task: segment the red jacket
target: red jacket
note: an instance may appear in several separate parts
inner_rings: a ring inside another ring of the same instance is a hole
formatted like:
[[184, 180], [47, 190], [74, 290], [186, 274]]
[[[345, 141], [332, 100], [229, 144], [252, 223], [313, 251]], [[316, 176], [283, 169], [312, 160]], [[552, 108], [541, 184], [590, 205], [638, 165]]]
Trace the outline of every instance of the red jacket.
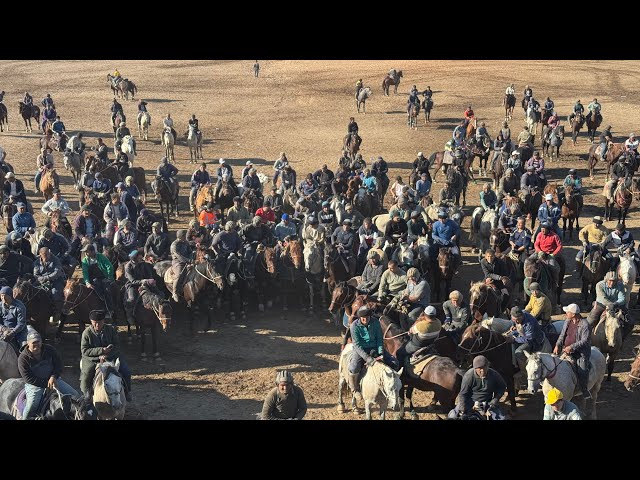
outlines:
[[259, 208], [255, 213], [256, 216], [258, 216], [262, 218], [262, 222], [265, 223], [269, 221], [271, 222], [275, 222], [275, 214], [272, 208], [268, 211], [270, 212], [266, 212], [263, 208]]
[[562, 244], [560, 239], [556, 233], [553, 231], [546, 235], [541, 232], [538, 235], [535, 242], [534, 247], [537, 252], [541, 251], [550, 254], [556, 255], [560, 252], [562, 248]]
[[474, 117], [474, 113], [472, 109], [466, 109], [464, 113], [465, 118], [469, 119], [473, 117]]

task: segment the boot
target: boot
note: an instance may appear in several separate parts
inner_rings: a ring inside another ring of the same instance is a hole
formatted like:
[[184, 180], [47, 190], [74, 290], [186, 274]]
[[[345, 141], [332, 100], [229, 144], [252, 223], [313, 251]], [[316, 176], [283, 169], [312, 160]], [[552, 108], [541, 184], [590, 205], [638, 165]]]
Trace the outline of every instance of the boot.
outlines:
[[355, 393], [359, 393], [360, 391], [360, 385], [358, 380], [359, 378], [359, 373], [351, 374], [350, 372], [348, 375], [348, 384], [350, 389]]
[[135, 322], [134, 314], [132, 306], [128, 306], [125, 310], [126, 316], [126, 320], [129, 325], [132, 326], [136, 323]]
[[585, 401], [590, 399], [592, 398], [590, 393], [588, 389], [588, 373], [584, 372], [586, 373], [581, 373], [577, 375], [579, 384]]

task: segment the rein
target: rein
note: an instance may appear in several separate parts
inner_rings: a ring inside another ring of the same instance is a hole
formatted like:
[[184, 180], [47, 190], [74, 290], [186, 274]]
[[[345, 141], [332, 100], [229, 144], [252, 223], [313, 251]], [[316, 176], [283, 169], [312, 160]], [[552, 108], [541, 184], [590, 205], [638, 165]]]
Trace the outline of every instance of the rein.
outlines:
[[640, 380], [640, 377], [639, 377], [632, 375], [630, 372], [626, 375], [631, 378], [636, 380]]
[[385, 331], [383, 334], [383, 340], [388, 340], [397, 338], [407, 334], [409, 332], [403, 332], [399, 334], [395, 335], [391, 337], [386, 337], [386, 335], [393, 324], [393, 322], [390, 322]]
[[[90, 297], [93, 292], [93, 290], [89, 289], [89, 292], [85, 298], [78, 302], [72, 305], [67, 311], [72, 312], [75, 308], [76, 307], [83, 303]], [[76, 300], [81, 296], [82, 292], [82, 288], [79, 288], [78, 294], [76, 296], [75, 300]], [[65, 300], [65, 303], [71, 303], [67, 300]]]
[[476, 338], [474, 342], [470, 348], [467, 348], [458, 343], [458, 347], [467, 352], [467, 354], [476, 354], [480, 355], [493, 350], [502, 346], [506, 344], [506, 342], [500, 343], [493, 347], [489, 348], [494, 337], [493, 332], [490, 331], [491, 335], [487, 346], [484, 350], [475, 352], [473, 350], [477, 342], [480, 346], [482, 339], [480, 336], [476, 336]]

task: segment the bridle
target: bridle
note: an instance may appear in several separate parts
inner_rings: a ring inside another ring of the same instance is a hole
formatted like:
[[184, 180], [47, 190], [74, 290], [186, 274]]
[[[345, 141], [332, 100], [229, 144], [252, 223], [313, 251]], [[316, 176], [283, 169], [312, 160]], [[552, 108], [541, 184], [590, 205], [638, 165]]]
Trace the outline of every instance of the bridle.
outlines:
[[[541, 371], [540, 376], [533, 378], [531, 381], [540, 382], [544, 379], [550, 379], [554, 378], [557, 372], [558, 366], [563, 362], [562, 358], [556, 365], [555, 357], [551, 357], [554, 363], [554, 367], [555, 368], [551, 369], [546, 365], [541, 357], [539, 357], [541, 366]], [[548, 373], [545, 377], [544, 373], [545, 369]]]
[[[93, 291], [92, 289], [89, 289], [89, 292], [86, 297], [74, 304], [69, 308], [67, 309], [70, 313], [71, 312], [78, 306], [83, 303], [92, 295]], [[80, 283], [76, 284], [79, 286], [77, 296], [76, 294], [75, 300], [79, 300], [78, 299], [82, 294], [82, 289]], [[70, 303], [72, 303], [68, 300], [65, 300], [64, 304]], [[65, 288], [66, 291], [72, 291], [69, 289]]]
[[492, 341], [494, 337], [493, 331], [488, 330], [490, 333], [490, 337], [487, 346], [484, 350], [478, 351], [473, 351], [473, 350], [477, 343], [480, 347], [482, 344], [482, 337], [475, 332], [474, 331], [475, 339], [473, 343], [470, 348], [465, 348], [467, 347], [462, 346], [462, 342], [457, 346], [468, 353], [467, 355], [475, 354], [480, 355], [500, 347], [506, 344], [506, 342], [499, 343], [492, 347], [490, 347]]

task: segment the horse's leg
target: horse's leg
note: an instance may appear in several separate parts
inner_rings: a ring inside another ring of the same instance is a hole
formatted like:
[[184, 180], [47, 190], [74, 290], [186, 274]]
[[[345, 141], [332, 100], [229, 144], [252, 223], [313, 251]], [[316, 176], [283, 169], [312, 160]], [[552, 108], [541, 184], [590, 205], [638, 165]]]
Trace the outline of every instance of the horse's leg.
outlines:
[[410, 419], [414, 420], [418, 420], [418, 416], [416, 412], [415, 413], [415, 408], [412, 402], [412, 397], [414, 389], [414, 387], [408, 385], [407, 390], [407, 396], [409, 400]]
[[159, 322], [154, 318], [154, 322], [151, 329], [152, 341], [153, 357], [154, 361], [161, 361], [160, 354], [158, 348], [159, 326]]
[[308, 310], [309, 314], [313, 314], [314, 310], [314, 293], [313, 284], [312, 282], [308, 282], [309, 296], [309, 308]]
[[137, 331], [139, 341], [140, 351], [140, 356], [142, 361], [147, 361], [147, 356], [145, 350], [145, 335], [146, 333], [144, 327], [140, 324], [136, 324], [138, 328], [138, 333]]

